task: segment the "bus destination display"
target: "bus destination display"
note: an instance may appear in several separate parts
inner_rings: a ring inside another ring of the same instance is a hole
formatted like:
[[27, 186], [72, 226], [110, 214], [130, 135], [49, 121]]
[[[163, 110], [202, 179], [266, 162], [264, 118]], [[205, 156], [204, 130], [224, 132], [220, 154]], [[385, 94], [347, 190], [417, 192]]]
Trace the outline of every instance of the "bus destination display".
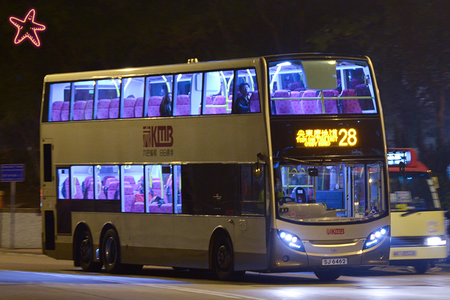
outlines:
[[358, 142], [357, 134], [357, 130], [353, 128], [348, 129], [344, 128], [333, 128], [331, 129], [301, 129], [297, 131], [296, 138], [296, 144], [297, 148], [306, 147], [349, 147], [356, 146]]

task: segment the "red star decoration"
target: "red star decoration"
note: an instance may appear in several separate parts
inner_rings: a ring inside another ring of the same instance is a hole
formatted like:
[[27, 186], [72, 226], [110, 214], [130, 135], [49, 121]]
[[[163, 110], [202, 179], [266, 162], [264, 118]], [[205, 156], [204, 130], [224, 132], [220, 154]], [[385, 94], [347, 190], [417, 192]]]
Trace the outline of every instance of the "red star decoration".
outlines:
[[35, 22], [35, 15], [36, 13], [34, 9], [31, 9], [23, 20], [15, 17], [10, 17], [9, 20], [17, 29], [17, 33], [14, 40], [14, 43], [17, 44], [21, 43], [24, 39], [28, 38], [36, 47], [40, 47], [40, 41], [36, 31], [43, 31], [46, 29], [46, 25]]

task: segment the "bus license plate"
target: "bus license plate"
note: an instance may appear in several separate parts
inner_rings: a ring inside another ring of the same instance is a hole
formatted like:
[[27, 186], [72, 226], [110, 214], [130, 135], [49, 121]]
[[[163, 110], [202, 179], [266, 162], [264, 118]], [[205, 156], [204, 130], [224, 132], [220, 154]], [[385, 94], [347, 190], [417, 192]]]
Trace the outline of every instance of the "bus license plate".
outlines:
[[412, 256], [416, 256], [416, 251], [412, 250], [414, 251], [394, 251], [393, 254], [394, 257], [399, 257]]
[[335, 258], [331, 259], [322, 259], [322, 265], [346, 265], [348, 262], [347, 258]]

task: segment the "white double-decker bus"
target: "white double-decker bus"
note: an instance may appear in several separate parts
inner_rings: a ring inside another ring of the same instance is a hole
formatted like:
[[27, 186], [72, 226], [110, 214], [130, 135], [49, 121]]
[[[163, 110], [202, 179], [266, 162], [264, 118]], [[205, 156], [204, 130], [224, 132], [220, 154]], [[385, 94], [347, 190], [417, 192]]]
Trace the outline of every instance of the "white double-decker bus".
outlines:
[[41, 178], [43, 222], [43, 253], [58, 259], [69, 259], [86, 271], [97, 271], [104, 267], [107, 272], [116, 273], [127, 269], [138, 269], [145, 265], [170, 266], [175, 268], [212, 270], [219, 279], [231, 279], [247, 271], [270, 272], [313, 271], [321, 280], [335, 280], [344, 268], [385, 265], [389, 262], [390, 228], [385, 136], [382, 111], [372, 65], [369, 58], [311, 54], [293, 54], [222, 61], [49, 75], [45, 77], [41, 118]]

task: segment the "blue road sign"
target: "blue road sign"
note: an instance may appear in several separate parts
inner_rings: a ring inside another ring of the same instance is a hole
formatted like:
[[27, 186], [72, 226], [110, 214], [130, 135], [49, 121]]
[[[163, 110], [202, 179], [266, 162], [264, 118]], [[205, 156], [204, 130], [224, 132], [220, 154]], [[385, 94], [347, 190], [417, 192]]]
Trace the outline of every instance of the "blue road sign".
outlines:
[[3, 164], [1, 165], [0, 174], [1, 174], [0, 181], [3, 182], [21, 182], [25, 181], [25, 165], [23, 164]]

